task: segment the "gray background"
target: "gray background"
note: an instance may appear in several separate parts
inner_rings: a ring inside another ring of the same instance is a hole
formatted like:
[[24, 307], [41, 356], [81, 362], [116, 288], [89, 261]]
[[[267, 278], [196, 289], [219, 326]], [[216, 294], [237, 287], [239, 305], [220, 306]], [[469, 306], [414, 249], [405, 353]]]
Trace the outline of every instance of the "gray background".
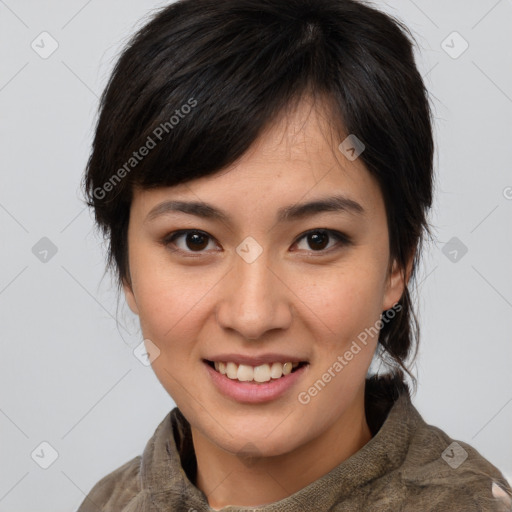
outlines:
[[[1, 120], [0, 224], [2, 251], [0, 274], [0, 335], [3, 357], [0, 363], [0, 512], [75, 510], [91, 487], [102, 477], [141, 452], [157, 426], [174, 404], [151, 371], [132, 354], [141, 340], [136, 320], [122, 300], [119, 309], [109, 276], [103, 277], [104, 254], [89, 213], [80, 200], [79, 182], [88, 156], [99, 97], [118, 51], [151, 10], [167, 3], [148, 0], [135, 2], [89, 0], [57, 1], [0, 0], [0, 90]], [[511, 117], [512, 113], [512, 0], [442, 1], [401, 0], [375, 3], [405, 21], [422, 45], [418, 63], [435, 103], [437, 194], [431, 220], [436, 227], [437, 244], [428, 247], [418, 276], [422, 342], [416, 371], [420, 387], [413, 401], [427, 422], [443, 428], [451, 437], [468, 442], [512, 478], [512, 270], [512, 171]], [[46, 30], [59, 45], [53, 54], [44, 59], [30, 46], [34, 40], [39, 52], [50, 51], [53, 39], [39, 34]], [[39, 466], [51, 463], [52, 448], [59, 456], [46, 470]], [[460, 56], [463, 43], [455, 31], [470, 44]]]

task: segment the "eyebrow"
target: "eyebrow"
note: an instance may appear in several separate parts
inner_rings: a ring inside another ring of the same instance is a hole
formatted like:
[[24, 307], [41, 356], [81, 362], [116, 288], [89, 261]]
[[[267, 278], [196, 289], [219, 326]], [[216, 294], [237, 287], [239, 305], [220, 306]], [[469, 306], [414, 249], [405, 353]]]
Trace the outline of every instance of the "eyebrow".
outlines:
[[[344, 212], [355, 215], [361, 216], [365, 216], [366, 211], [361, 204], [354, 200], [342, 195], [329, 196], [331, 197], [322, 198], [309, 202], [292, 205], [280, 208], [277, 213], [276, 217], [278, 222], [289, 222], [325, 212]], [[175, 212], [180, 212], [197, 216], [201, 218], [216, 220], [229, 223], [230, 219], [228, 214], [224, 211], [204, 202], [169, 200], [158, 204], [148, 213], [144, 222], [148, 222], [160, 216]]]

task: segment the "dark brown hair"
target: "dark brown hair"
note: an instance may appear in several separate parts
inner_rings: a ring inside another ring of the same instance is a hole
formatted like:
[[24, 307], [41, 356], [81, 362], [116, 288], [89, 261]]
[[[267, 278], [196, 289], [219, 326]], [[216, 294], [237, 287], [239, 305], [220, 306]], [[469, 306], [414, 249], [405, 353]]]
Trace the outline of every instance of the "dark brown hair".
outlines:
[[[404, 270], [409, 257], [414, 257], [411, 279], [415, 274], [425, 235], [430, 234], [427, 218], [433, 195], [433, 152], [432, 116], [427, 91], [413, 59], [413, 36], [400, 21], [358, 0], [180, 0], [158, 11], [124, 48], [102, 96], [94, 141], [83, 184], [88, 206], [93, 207], [96, 221], [108, 244], [108, 266], [115, 271], [120, 289], [124, 278], [130, 283], [127, 244], [127, 231], [133, 187], [171, 186], [215, 173], [239, 159], [271, 123], [305, 95], [327, 99], [333, 127], [343, 126], [346, 134], [355, 134], [366, 147], [360, 157], [370, 173], [377, 179], [385, 202], [389, 229], [390, 255]], [[402, 376], [402, 368], [413, 378], [404, 363], [419, 340], [419, 326], [407, 287], [399, 302], [401, 308], [392, 321], [383, 324], [379, 339], [382, 355], [393, 368], [393, 374]]]

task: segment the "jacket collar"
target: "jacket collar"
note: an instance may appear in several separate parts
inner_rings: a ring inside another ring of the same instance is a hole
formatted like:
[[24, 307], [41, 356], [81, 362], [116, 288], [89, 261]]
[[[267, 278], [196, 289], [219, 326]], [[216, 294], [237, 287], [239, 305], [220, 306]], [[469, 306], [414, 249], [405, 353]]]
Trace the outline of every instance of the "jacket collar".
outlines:
[[[290, 496], [274, 503], [258, 507], [259, 512], [267, 512], [317, 510], [329, 510], [336, 504], [348, 497], [354, 489], [382, 476], [399, 467], [406, 456], [411, 438], [419, 423], [423, 423], [422, 418], [412, 404], [408, 392], [401, 392], [390, 405], [387, 417], [381, 419], [381, 426], [369, 442], [358, 451], [324, 476]], [[149, 507], [143, 510], [194, 510], [198, 512], [212, 512], [205, 494], [193, 484], [188, 475], [195, 474], [195, 458], [191, 435], [190, 424], [176, 406], [163, 420], [146, 446], [141, 459], [141, 487]], [[244, 507], [228, 506], [223, 508], [223, 512], [248, 511], [255, 507]]]

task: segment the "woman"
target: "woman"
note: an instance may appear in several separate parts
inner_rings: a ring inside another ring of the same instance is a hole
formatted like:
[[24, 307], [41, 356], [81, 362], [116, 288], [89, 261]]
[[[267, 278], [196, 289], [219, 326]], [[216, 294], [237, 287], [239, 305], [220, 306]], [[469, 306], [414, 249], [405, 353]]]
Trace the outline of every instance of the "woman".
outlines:
[[[433, 192], [433, 139], [428, 95], [414, 61], [410, 32], [398, 21], [355, 0], [185, 0], [167, 6], [139, 31], [120, 57], [104, 94], [92, 151], [84, 181], [88, 201], [109, 242], [109, 263], [132, 311], [139, 317], [147, 355], [158, 378], [177, 405], [158, 427], [142, 453], [96, 483], [78, 511], [220, 510], [303, 511], [341, 511], [510, 510], [512, 491], [501, 473], [472, 447], [427, 424], [412, 404], [406, 374], [415, 382], [407, 367], [416, 354], [419, 331], [409, 292], [421, 254]], [[386, 371], [375, 373], [372, 362], [383, 362]]]

